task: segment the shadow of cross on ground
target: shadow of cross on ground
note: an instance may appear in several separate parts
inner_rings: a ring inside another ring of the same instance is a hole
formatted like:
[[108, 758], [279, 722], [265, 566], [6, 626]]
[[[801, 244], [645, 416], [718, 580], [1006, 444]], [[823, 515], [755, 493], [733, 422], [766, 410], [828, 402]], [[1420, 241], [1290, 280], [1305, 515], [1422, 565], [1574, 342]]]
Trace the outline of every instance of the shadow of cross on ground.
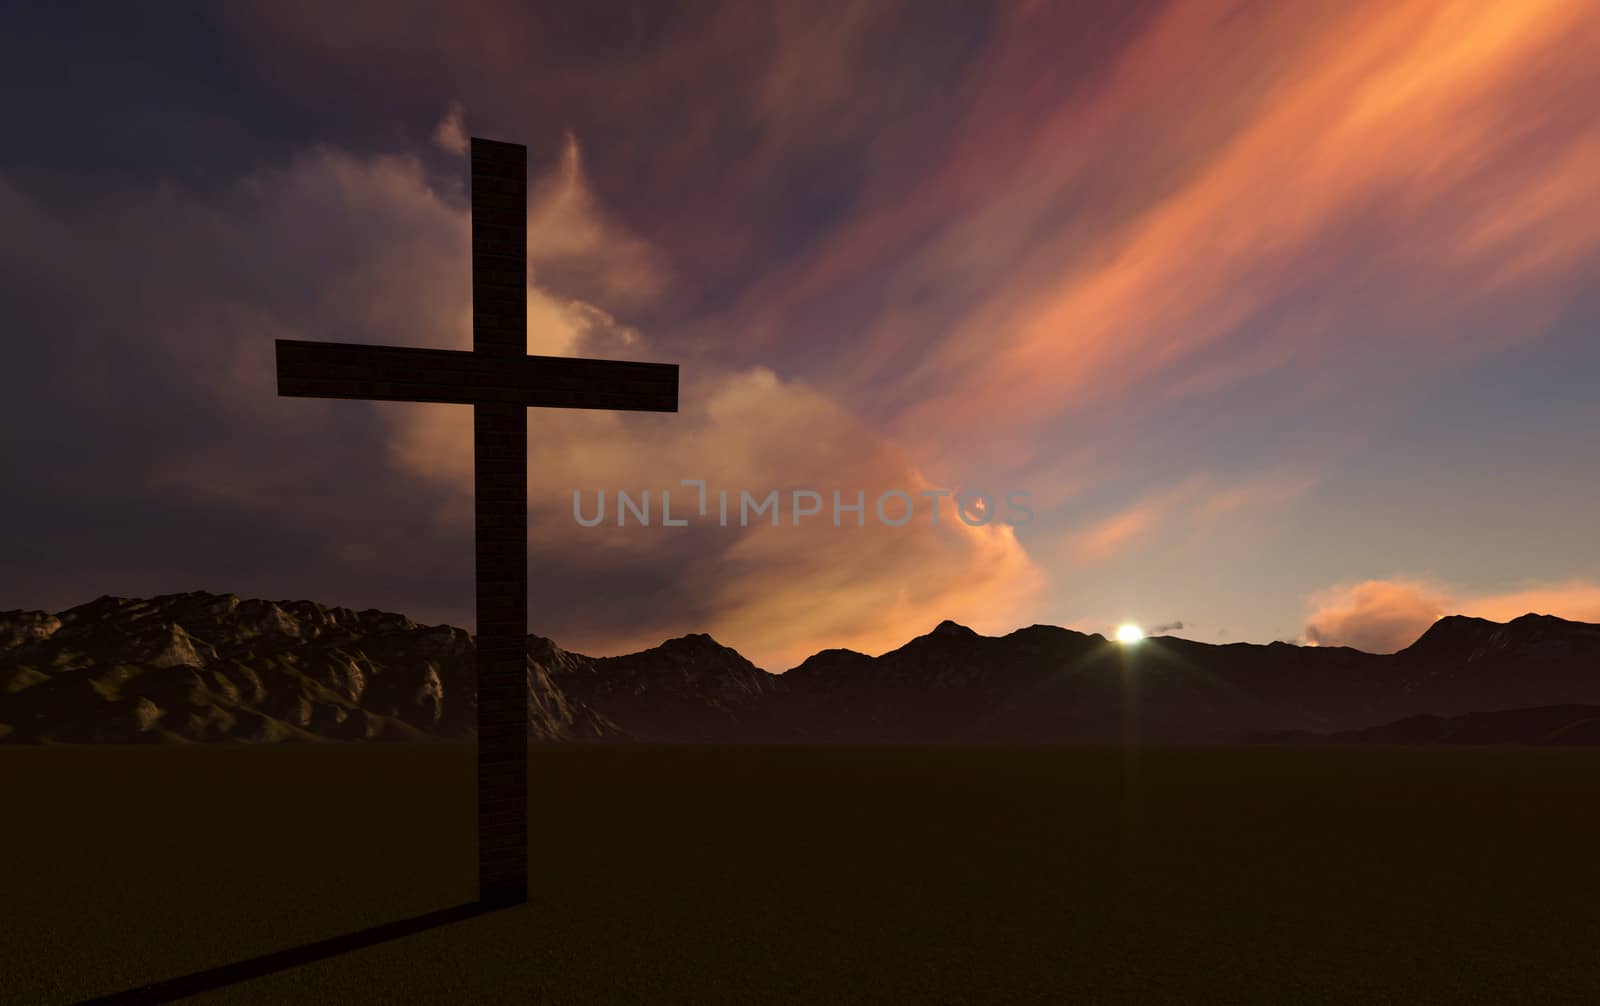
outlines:
[[511, 906], [480, 901], [454, 906], [383, 924], [363, 930], [306, 944], [84, 1001], [79, 1006], [150, 1006], [174, 1001], [366, 948], [471, 918]]

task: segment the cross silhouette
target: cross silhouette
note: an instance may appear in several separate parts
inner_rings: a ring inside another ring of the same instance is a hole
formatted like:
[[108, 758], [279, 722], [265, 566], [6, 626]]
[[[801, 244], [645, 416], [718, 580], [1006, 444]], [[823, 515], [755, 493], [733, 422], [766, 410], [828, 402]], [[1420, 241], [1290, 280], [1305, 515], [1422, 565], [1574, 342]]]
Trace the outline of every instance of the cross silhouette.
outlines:
[[528, 686], [526, 670], [527, 606], [527, 407], [544, 407], [677, 412], [678, 365], [526, 355], [526, 146], [475, 138], [471, 139], [471, 243], [473, 348], [471, 352], [292, 340], [276, 341], [278, 391], [281, 396], [468, 404], [474, 409], [478, 832], [479, 900], [490, 905], [526, 902], [528, 869]]

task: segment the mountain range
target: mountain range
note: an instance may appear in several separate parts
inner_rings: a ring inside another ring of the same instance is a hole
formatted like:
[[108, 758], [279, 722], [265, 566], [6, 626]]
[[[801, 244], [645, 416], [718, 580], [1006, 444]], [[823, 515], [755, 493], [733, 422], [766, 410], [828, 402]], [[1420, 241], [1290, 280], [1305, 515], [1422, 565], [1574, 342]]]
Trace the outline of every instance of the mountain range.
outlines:
[[[705, 634], [686, 635], [634, 654], [598, 658], [570, 652], [541, 636], [528, 637], [530, 737], [537, 741], [868, 743], [1189, 743], [1278, 742], [1435, 743], [1479, 737], [1501, 741], [1593, 743], [1600, 701], [1600, 626], [1529, 614], [1505, 624], [1455, 615], [1440, 619], [1407, 649], [1381, 656], [1343, 647], [1201, 643], [1164, 635], [1126, 644], [1054, 626], [1037, 625], [990, 637], [949, 621], [879, 657], [842, 649], [823, 650], [784, 674], [770, 674]], [[104, 597], [62, 612], [0, 611], [0, 740], [25, 743], [469, 739], [475, 724], [474, 640], [459, 627], [422, 625], [395, 613], [194, 592], [143, 599]], [[1475, 713], [1517, 710], [1491, 722]]]

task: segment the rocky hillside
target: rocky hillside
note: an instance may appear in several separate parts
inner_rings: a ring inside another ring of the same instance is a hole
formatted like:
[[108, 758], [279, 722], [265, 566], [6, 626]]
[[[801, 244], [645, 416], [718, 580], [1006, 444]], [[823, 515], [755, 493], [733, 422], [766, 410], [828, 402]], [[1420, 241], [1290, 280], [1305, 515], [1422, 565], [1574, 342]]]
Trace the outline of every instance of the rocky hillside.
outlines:
[[[719, 742], [768, 740], [784, 736], [783, 724], [775, 720], [781, 677], [755, 667], [748, 659], [704, 634], [690, 634], [637, 653], [608, 658], [570, 656], [552, 676], [557, 688], [577, 707], [596, 710], [622, 734], [648, 740]], [[540, 639], [538, 645], [555, 647]]]
[[[10, 741], [125, 742], [160, 740], [424, 739], [470, 737], [475, 721], [472, 640], [464, 630], [447, 626], [420, 626], [400, 614], [324, 607], [307, 601], [274, 602], [192, 592], [144, 600], [106, 597], [55, 615], [28, 611], [0, 613], [0, 734]], [[542, 739], [613, 735], [617, 728], [583, 707], [571, 706], [549, 676], [560, 664], [530, 663], [532, 733]]]
[[[1342, 648], [1236, 644], [1216, 646], [1163, 636], [1124, 646], [1094, 635], [1041, 624], [993, 638], [948, 621], [891, 652], [876, 657], [847, 650], [824, 650], [782, 676], [770, 674], [705, 634], [688, 635], [638, 653], [600, 659], [570, 652], [539, 636], [528, 637], [530, 736], [539, 741], [577, 740], [980, 743], [1233, 742], [1262, 731], [1328, 734], [1421, 715], [1448, 718], [1483, 710], [1600, 704], [1600, 627], [1531, 614], [1504, 624], [1459, 617], [1443, 618], [1410, 648], [1388, 656]], [[143, 600], [107, 597], [57, 614], [33, 611], [0, 612], [0, 738], [16, 742], [92, 742], [464, 739], [474, 732], [473, 639], [456, 627], [418, 625], [402, 615], [192, 592]]]

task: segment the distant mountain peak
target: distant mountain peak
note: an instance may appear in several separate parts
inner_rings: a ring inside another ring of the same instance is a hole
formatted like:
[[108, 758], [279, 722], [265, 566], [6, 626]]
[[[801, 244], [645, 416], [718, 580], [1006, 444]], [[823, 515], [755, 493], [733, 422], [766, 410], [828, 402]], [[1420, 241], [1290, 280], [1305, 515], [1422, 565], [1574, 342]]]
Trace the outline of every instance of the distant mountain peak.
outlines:
[[1432, 635], [1450, 636], [1468, 632], [1492, 632], [1511, 627], [1522, 629], [1563, 629], [1584, 627], [1589, 624], [1546, 614], [1529, 612], [1505, 622], [1499, 622], [1475, 616], [1459, 615], [1446, 615], [1435, 621], [1422, 638]]
[[691, 633], [669, 639], [649, 649], [612, 657], [595, 658], [593, 663], [596, 668], [610, 674], [635, 673], [641, 668], [660, 670], [670, 667], [685, 672], [744, 680], [774, 678], [769, 673], [755, 665], [735, 649], [721, 643], [707, 633]]
[[1497, 627], [1501, 624], [1481, 617], [1458, 614], [1453, 614], [1440, 617], [1434, 622], [1429, 631], [1436, 629], [1442, 631], [1458, 631], [1465, 628], [1492, 627]]
[[1534, 613], [1527, 613], [1504, 623], [1471, 616], [1449, 615], [1436, 620], [1418, 640], [1397, 655], [1410, 660], [1450, 660], [1468, 664], [1511, 653], [1542, 659], [1564, 659], [1600, 640], [1600, 626]]
[[736, 650], [723, 644], [707, 633], [691, 633], [666, 640], [650, 650], [672, 652], [684, 654], [712, 654], [719, 655], [732, 654], [744, 659]]
[[943, 636], [975, 637], [979, 635], [975, 630], [949, 619], [945, 619], [936, 626], [929, 635]]
[[1517, 617], [1507, 624], [1511, 625], [1531, 627], [1558, 627], [1581, 624], [1553, 615], [1530, 612]]
[[1410, 645], [1407, 650], [1426, 650], [1446, 646], [1458, 645], [1481, 638], [1503, 627], [1503, 624], [1476, 617], [1456, 614], [1443, 616], [1434, 621], [1417, 640]]

